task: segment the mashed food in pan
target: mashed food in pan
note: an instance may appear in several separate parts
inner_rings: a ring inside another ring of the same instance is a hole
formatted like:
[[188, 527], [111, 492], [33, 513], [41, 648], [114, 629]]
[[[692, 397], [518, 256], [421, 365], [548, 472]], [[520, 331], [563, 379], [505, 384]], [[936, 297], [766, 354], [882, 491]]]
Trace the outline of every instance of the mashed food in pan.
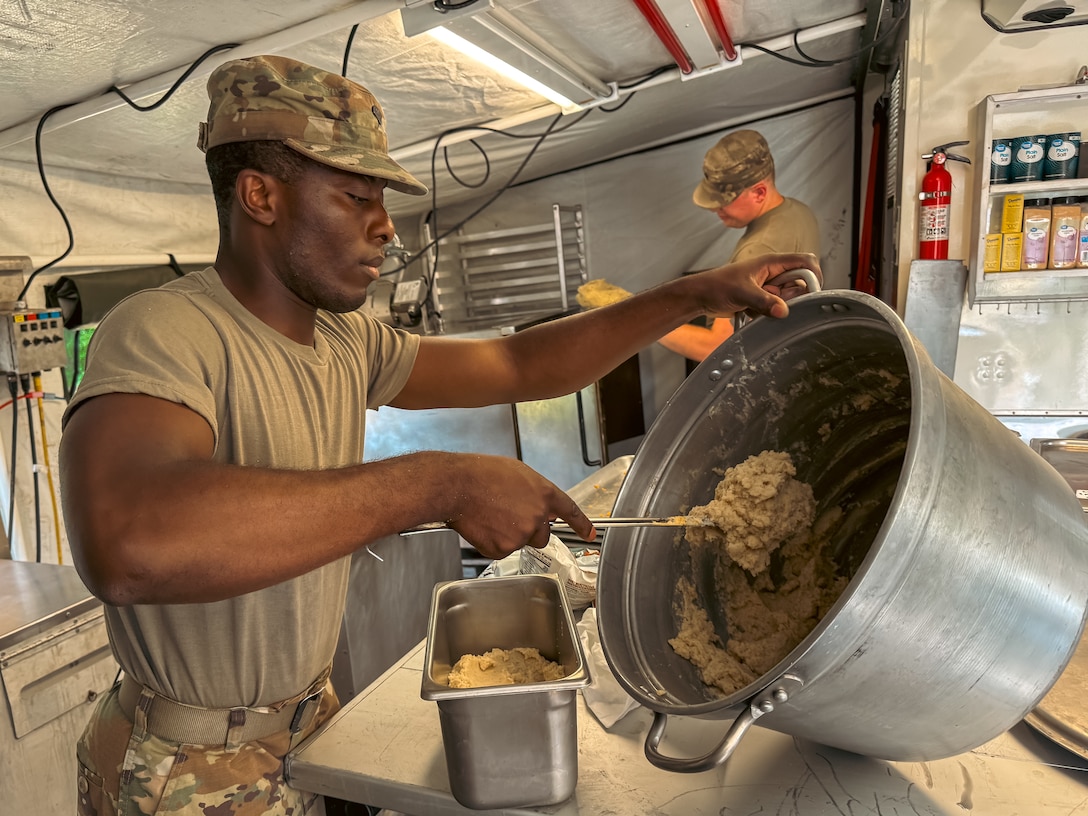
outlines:
[[[676, 600], [677, 636], [669, 641], [675, 652], [695, 664], [704, 682], [728, 696], [751, 683], [778, 663], [812, 630], [845, 588], [849, 579], [837, 576], [826, 546], [843, 513], [836, 506], [817, 519], [812, 488], [796, 479], [796, 469], [789, 454], [766, 450], [727, 470], [710, 503], [691, 509], [691, 515], [710, 517], [716, 527], [689, 527], [686, 533], [692, 559], [691, 575], [679, 581]], [[711, 596], [712, 607], [701, 599]], [[704, 576], [697, 587], [696, 575]], [[718, 632], [728, 633], [725, 641]]]
[[493, 649], [481, 655], [463, 655], [451, 670], [448, 677], [449, 686], [455, 688], [476, 688], [489, 686], [521, 684], [562, 679], [565, 675], [564, 667], [543, 657], [536, 648], [517, 647], [513, 649]]

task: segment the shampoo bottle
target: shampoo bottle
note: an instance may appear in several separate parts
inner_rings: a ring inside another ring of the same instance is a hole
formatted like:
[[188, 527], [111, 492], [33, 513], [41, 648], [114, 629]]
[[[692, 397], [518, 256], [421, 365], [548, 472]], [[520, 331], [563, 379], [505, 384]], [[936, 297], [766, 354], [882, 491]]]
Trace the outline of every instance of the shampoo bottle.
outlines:
[[1078, 250], [1078, 236], [1081, 218], [1081, 208], [1077, 197], [1060, 197], [1052, 200], [1050, 257], [1050, 267], [1054, 269], [1065, 269], [1072, 268], [1077, 264]]
[[1031, 199], [1024, 202], [1021, 269], [1025, 270], [1046, 269], [1049, 254], [1051, 213], [1050, 201], [1046, 199]]

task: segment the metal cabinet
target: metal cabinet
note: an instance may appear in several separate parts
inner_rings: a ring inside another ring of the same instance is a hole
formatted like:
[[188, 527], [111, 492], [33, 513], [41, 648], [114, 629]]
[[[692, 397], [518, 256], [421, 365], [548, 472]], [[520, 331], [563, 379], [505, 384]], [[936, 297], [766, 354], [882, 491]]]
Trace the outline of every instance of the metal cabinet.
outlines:
[[1072, 178], [990, 184], [991, 141], [1031, 134], [1042, 135], [1084, 130], [1088, 123], [1088, 85], [1073, 85], [987, 96], [977, 105], [975, 136], [976, 157], [967, 290], [960, 317], [953, 380], [1023, 440], [1065, 438], [1088, 435], [1088, 379], [1081, 361], [1088, 338], [1088, 269], [1078, 268], [985, 272], [984, 265], [987, 234], [997, 223], [1006, 195], [1021, 195], [1026, 199], [1088, 195], [1088, 160], [1081, 154], [1079, 178]]
[[994, 212], [1000, 213], [1004, 197], [1009, 194], [1021, 194], [1027, 199], [1088, 195], [1088, 179], [1083, 171], [1080, 178], [1010, 183], [991, 185], [989, 173], [992, 140], [1029, 134], [1045, 134], [1088, 129], [1088, 85], [1067, 86], [987, 96], [977, 107], [976, 178], [971, 222], [972, 238], [970, 251], [968, 296], [972, 305], [984, 303], [1030, 303], [1088, 301], [1088, 269], [1043, 269], [1014, 272], [985, 272], [983, 268], [986, 238]]
[[75, 813], [76, 804], [76, 773], [75, 744], [91, 714], [94, 701], [111, 687], [118, 670], [107, 639], [102, 606], [85, 588], [72, 567], [0, 560], [0, 677], [3, 681], [2, 712], [0, 716], [0, 798], [5, 813], [18, 814]]

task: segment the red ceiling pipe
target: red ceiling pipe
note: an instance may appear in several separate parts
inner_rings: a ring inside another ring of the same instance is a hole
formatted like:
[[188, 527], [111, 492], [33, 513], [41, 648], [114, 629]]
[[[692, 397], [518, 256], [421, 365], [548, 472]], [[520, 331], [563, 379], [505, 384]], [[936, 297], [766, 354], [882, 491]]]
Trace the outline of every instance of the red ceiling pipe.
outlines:
[[641, 12], [659, 39], [669, 52], [683, 74], [688, 74], [694, 70], [694, 66], [672, 29], [653, 0], [633, 0], [635, 4]]
[[705, 0], [706, 7], [716, 32], [720, 40], [723, 52], [728, 61], [732, 61], [736, 59], [737, 53], [728, 30], [726, 23], [722, 15], [718, 0]]

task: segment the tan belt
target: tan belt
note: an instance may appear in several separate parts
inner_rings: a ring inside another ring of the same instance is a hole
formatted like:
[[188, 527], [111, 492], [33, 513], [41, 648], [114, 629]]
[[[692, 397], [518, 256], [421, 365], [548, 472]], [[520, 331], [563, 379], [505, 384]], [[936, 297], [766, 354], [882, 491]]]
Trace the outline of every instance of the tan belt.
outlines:
[[207, 708], [185, 704], [158, 694], [127, 675], [122, 678], [117, 701], [126, 716], [136, 724], [138, 707], [143, 710], [146, 731], [171, 742], [203, 745], [224, 744], [230, 746], [265, 738], [278, 732], [298, 733], [310, 725], [319, 708], [322, 696], [327, 686], [330, 669], [326, 669], [309, 688], [290, 698], [264, 707]]

